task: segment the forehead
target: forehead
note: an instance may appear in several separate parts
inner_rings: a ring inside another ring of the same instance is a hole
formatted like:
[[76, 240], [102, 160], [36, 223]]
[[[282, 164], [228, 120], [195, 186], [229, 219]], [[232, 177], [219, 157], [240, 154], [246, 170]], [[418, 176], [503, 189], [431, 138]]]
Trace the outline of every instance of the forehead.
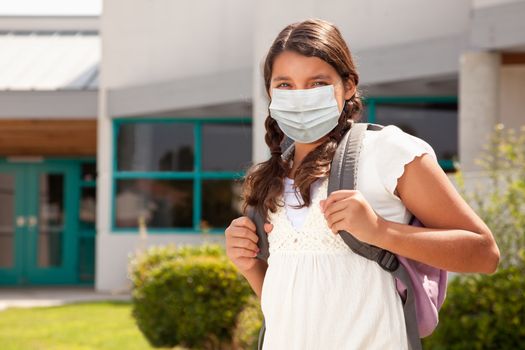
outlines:
[[319, 75], [325, 75], [329, 77], [334, 78], [338, 76], [337, 71], [329, 64], [323, 60], [317, 57], [311, 57], [302, 55], [292, 51], [284, 51], [275, 58], [272, 69], [272, 80], [278, 78], [287, 77], [291, 79], [305, 79]]

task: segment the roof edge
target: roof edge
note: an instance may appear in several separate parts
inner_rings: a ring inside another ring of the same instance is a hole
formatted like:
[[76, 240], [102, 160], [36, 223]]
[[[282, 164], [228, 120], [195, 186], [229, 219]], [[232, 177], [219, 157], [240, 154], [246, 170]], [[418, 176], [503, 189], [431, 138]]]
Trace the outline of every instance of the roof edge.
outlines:
[[61, 16], [54, 16], [48, 15], [42, 16], [12, 15], [0, 15], [0, 30], [5, 31], [96, 31], [98, 32], [100, 28], [100, 16], [87, 15]]

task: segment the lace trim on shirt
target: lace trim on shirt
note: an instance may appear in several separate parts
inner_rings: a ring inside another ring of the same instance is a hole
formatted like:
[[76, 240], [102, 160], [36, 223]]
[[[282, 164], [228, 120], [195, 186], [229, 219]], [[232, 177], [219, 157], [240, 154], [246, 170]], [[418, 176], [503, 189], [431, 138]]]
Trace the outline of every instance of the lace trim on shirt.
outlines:
[[[296, 229], [286, 215], [285, 207], [278, 206], [276, 213], [268, 212], [269, 220], [273, 225], [273, 230], [268, 234], [269, 248], [270, 254], [280, 252], [303, 252], [307, 251], [314, 252], [337, 253], [344, 252], [351, 252], [350, 249], [338, 234], [334, 234], [329, 227], [320, 208], [319, 201], [326, 198], [328, 183], [328, 177], [326, 177], [314, 192], [311, 204], [308, 208], [308, 212], [303, 225], [300, 229]], [[281, 196], [281, 201], [284, 202]]]

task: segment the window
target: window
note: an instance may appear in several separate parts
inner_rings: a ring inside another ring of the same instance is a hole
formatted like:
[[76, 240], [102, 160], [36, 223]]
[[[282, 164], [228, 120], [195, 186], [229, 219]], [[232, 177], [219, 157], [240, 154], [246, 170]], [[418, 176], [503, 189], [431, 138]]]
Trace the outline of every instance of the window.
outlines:
[[192, 123], [173, 123], [169, 124], [161, 123], [132, 123], [130, 124], [122, 124], [119, 129], [118, 138], [117, 169], [120, 171], [193, 171], [194, 153], [194, 136]]
[[427, 141], [435, 150], [439, 162], [444, 171], [449, 172], [454, 171], [453, 161], [458, 159], [458, 106], [456, 97], [374, 97], [366, 99], [366, 108], [362, 121], [385, 125], [394, 124], [404, 131]]
[[114, 121], [114, 142], [115, 148], [113, 179], [113, 230], [118, 231], [137, 230], [140, 225], [144, 224], [150, 232], [161, 232], [165, 231], [190, 232], [201, 231], [222, 233], [233, 219], [241, 215], [240, 179], [251, 164], [252, 140], [251, 120], [247, 118], [223, 119], [126, 119]]

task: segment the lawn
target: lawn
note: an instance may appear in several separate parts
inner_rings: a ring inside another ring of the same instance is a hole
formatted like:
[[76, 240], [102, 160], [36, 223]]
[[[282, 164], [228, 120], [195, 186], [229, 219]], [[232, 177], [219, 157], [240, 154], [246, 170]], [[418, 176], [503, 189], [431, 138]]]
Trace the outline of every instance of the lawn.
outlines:
[[42, 350], [46, 349], [59, 350], [97, 350], [116, 349], [120, 350], [147, 349], [153, 349], [147, 342], [137, 327], [131, 314], [131, 302], [93, 302], [91, 303], [79, 303], [55, 307], [35, 308], [26, 309], [22, 308], [11, 308], [0, 312], [0, 350]]

